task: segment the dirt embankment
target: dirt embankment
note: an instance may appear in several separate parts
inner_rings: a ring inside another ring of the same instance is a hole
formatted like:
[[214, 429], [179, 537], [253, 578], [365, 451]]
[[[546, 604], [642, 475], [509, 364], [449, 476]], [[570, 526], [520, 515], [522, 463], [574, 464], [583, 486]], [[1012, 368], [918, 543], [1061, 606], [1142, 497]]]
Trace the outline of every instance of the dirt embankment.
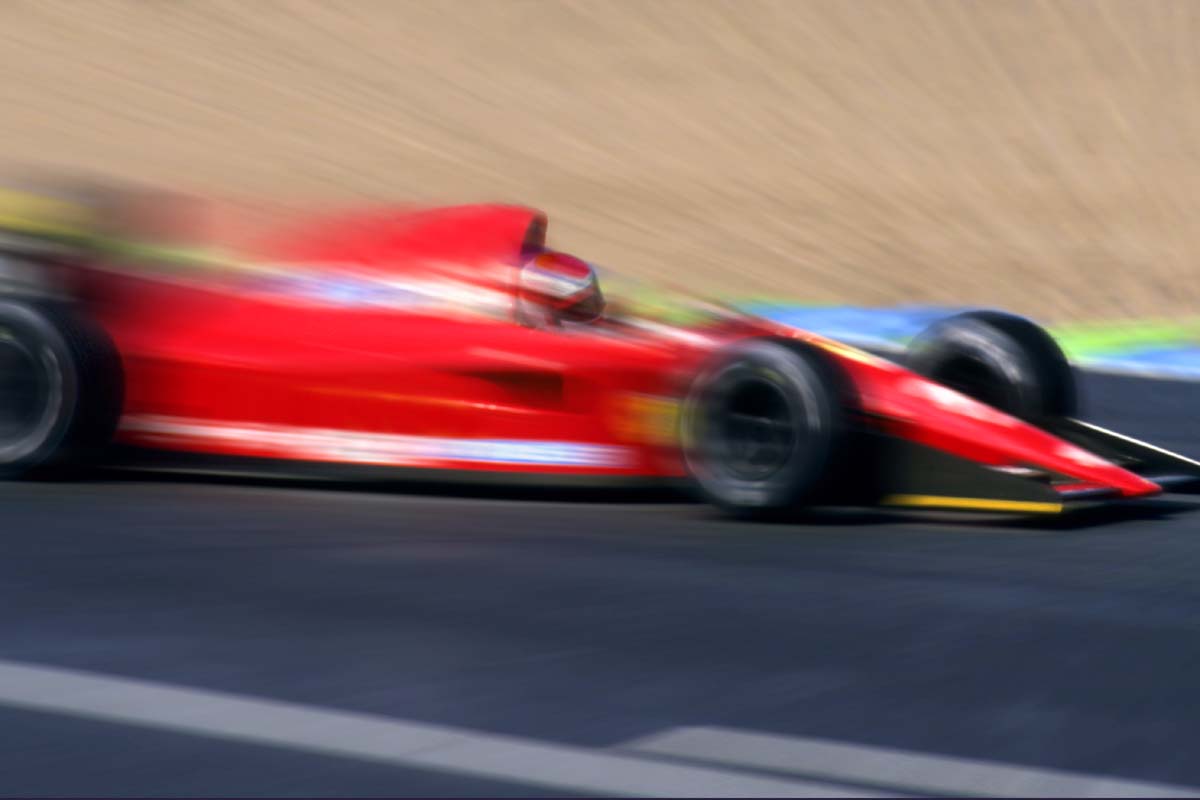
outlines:
[[719, 293], [878, 303], [901, 301], [991, 303], [1053, 319], [1195, 313], [1200, 306], [1200, 48], [1200, 5], [1191, 1], [1011, 2], [608, 0], [589, 2], [334, 0], [142, 1], [11, 0], [0, 5], [0, 158], [12, 163], [74, 168], [216, 192], [304, 202], [390, 199], [523, 201], [549, 210], [556, 244], [638, 275], [670, 279]]

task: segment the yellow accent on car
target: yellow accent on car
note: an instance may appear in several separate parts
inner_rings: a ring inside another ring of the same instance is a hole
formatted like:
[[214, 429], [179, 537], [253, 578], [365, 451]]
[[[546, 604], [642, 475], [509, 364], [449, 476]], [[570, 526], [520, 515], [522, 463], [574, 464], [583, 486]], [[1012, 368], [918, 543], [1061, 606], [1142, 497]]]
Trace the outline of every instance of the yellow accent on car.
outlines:
[[860, 349], [835, 340], [814, 336], [808, 339], [812, 344], [847, 359], [853, 360], [868, 364], [878, 365], [887, 363], [882, 359]]
[[619, 418], [615, 421], [619, 435], [628, 440], [664, 445], [674, 444], [678, 441], [680, 402], [675, 398], [643, 394], [631, 394], [626, 396], [620, 406]]
[[90, 213], [85, 207], [68, 202], [12, 190], [0, 189], [0, 229], [27, 234], [62, 237], [72, 237], [82, 235], [90, 229], [92, 221]]
[[894, 494], [883, 497], [882, 505], [929, 508], [935, 508], [1046, 514], [1061, 513], [1063, 506], [1061, 502], [1047, 501], [1028, 501], [942, 496], [914, 494]]

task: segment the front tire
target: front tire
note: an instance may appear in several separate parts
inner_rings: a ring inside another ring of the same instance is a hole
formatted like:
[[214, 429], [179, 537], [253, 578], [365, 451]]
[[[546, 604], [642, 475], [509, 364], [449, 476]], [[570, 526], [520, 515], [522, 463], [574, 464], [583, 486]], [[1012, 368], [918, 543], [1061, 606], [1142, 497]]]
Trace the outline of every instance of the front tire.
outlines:
[[108, 336], [64, 305], [0, 299], [0, 478], [20, 478], [87, 466], [111, 440], [120, 415], [122, 403], [122, 378], [119, 358]]
[[841, 453], [843, 382], [835, 366], [823, 354], [799, 342], [753, 340], [723, 354], [698, 376], [686, 401], [683, 416], [684, 459], [689, 472], [706, 499], [735, 516], [759, 518], [784, 516], [818, 500], [834, 479]]
[[1078, 395], [1073, 371], [1061, 349], [1046, 331], [1028, 319], [997, 311], [973, 311], [950, 317], [935, 323], [916, 337], [909, 346], [908, 366], [918, 373], [1011, 415], [1031, 422], [1076, 415], [1078, 408]]

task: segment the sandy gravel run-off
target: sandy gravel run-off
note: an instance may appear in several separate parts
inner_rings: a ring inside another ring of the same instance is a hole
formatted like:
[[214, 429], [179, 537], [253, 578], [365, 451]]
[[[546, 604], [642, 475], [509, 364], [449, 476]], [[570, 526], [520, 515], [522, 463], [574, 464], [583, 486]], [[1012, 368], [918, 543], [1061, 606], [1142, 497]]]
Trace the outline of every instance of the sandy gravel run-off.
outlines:
[[355, 0], [114, 2], [58, 0], [0, 2], [0, 159], [10, 164], [66, 167], [225, 194], [304, 204], [316, 201], [504, 199], [536, 204], [552, 213], [554, 240], [611, 267], [725, 294], [791, 296], [820, 301], [996, 303], [1052, 320], [1194, 313], [1200, 305], [1200, 64], [1200, 4], [1151, 0], [1107, 2], [811, 2], [594, 0], [589, 2]]

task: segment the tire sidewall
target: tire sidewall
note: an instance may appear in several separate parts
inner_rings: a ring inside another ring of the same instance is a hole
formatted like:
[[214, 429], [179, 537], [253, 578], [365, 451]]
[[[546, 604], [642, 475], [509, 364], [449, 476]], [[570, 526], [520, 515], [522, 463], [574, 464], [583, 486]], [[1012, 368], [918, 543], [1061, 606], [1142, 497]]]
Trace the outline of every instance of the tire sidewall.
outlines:
[[0, 473], [23, 471], [47, 461], [58, 453], [74, 423], [79, 406], [79, 376], [69, 345], [51, 321], [34, 305], [0, 300], [0, 335], [14, 338], [33, 357], [46, 388], [46, 406], [38, 420], [26, 434], [0, 440]]
[[[743, 513], [763, 513], [792, 508], [805, 502], [826, 475], [838, 427], [838, 410], [835, 396], [813, 353], [772, 341], [755, 341], [740, 346], [722, 355], [696, 378], [685, 402], [683, 420], [684, 461], [689, 473], [705, 497], [722, 508]], [[784, 465], [764, 480], [747, 480], [736, 476], [720, 461], [714, 429], [718, 421], [714, 416], [722, 403], [736, 387], [750, 381], [763, 381], [776, 388], [784, 399], [796, 436]]]
[[[918, 373], [937, 380], [941, 377], [940, 370], [955, 359], [970, 359], [985, 368], [994, 383], [988, 388], [1002, 399], [991, 404], [1004, 412], [1031, 421], [1074, 412], [1075, 400], [1074, 379], [1069, 365], [1050, 335], [1028, 320], [999, 312], [970, 312], [936, 323], [918, 336], [910, 347], [909, 364]], [[988, 400], [968, 391], [976, 399]]]
[[992, 376], [1000, 381], [998, 387], [1002, 392], [1008, 409], [1021, 409], [1025, 414], [1040, 410], [1041, 403], [1038, 394], [1038, 377], [1027, 354], [1007, 336], [982, 321], [970, 318], [949, 320], [936, 326], [914, 345], [914, 358], [920, 371], [928, 376], [936, 375], [937, 368], [955, 359], [964, 358], [972, 359], [985, 367]]

